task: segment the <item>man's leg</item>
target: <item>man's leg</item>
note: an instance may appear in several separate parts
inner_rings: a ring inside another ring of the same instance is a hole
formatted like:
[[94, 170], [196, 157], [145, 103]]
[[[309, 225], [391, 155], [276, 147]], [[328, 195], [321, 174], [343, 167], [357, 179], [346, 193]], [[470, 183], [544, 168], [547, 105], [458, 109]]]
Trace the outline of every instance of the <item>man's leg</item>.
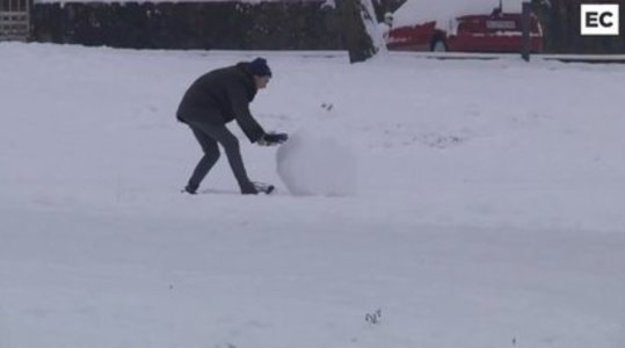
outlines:
[[222, 145], [225, 151], [232, 171], [238, 183], [242, 193], [257, 193], [257, 191], [248, 177], [242, 158], [240, 151], [240, 147], [238, 139], [223, 125], [201, 124], [200, 129], [203, 133], [208, 135]]
[[201, 147], [204, 154], [196, 166], [185, 190], [190, 193], [194, 193], [198, 188], [201, 182], [220, 157], [220, 152], [216, 141], [207, 134], [206, 134], [199, 128], [195, 125], [189, 125], [194, 135]]

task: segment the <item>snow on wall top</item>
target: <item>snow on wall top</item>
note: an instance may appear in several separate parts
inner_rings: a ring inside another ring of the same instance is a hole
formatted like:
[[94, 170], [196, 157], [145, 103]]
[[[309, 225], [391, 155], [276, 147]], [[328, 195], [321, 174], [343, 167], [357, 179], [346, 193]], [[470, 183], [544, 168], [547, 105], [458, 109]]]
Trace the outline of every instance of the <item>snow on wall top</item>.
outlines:
[[139, 3], [149, 3], [170, 2], [168, 3], [177, 2], [229, 2], [250, 3], [273, 2], [310, 2], [321, 1], [319, 0], [34, 0], [34, 3], [67, 3], [71, 2], [82, 3], [124, 3], [128, 2]]

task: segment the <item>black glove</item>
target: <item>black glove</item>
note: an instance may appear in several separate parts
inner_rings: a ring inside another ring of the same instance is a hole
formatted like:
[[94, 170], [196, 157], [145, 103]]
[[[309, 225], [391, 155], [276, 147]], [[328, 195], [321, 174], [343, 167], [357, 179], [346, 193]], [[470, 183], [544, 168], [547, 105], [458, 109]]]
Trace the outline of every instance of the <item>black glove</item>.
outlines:
[[258, 144], [262, 146], [271, 146], [281, 144], [285, 142], [288, 138], [288, 135], [285, 133], [266, 133], [258, 140]]

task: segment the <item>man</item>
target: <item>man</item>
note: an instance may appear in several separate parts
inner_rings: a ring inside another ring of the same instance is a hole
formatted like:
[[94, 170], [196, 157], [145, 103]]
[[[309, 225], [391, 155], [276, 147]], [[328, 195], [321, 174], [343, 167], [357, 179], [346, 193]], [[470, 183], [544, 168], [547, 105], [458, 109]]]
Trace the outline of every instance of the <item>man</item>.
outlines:
[[211, 71], [198, 78], [189, 88], [184, 95], [177, 111], [177, 119], [189, 126], [200, 145], [204, 154], [194, 170], [184, 190], [190, 194], [195, 194], [201, 182], [220, 157], [219, 143], [224, 149], [231, 168], [240, 188], [242, 194], [258, 194], [258, 189], [248, 177], [242, 159], [238, 139], [226, 128], [226, 124], [235, 119], [249, 140], [260, 145], [277, 145], [287, 140], [287, 133], [266, 133], [250, 113], [249, 106], [258, 90], [266, 87], [272, 75], [271, 71], [265, 59], [257, 58], [250, 62], [241, 62], [235, 65]]

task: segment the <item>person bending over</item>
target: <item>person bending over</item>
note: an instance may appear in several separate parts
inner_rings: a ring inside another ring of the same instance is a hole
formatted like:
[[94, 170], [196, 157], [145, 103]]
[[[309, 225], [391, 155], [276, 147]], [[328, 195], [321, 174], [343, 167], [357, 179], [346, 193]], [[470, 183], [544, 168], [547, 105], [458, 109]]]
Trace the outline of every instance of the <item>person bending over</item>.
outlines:
[[196, 166], [184, 189], [188, 194], [195, 194], [202, 181], [220, 157], [219, 143], [224, 149], [230, 166], [240, 188], [241, 194], [256, 194], [260, 191], [248, 177], [242, 158], [238, 139], [227, 129], [226, 124], [235, 120], [251, 142], [261, 145], [276, 145], [286, 141], [289, 136], [285, 133], [266, 133], [250, 113], [249, 105], [253, 100], [258, 90], [265, 88], [272, 77], [272, 73], [265, 59], [257, 58], [249, 62], [240, 62], [235, 65], [213, 70], [197, 78], [186, 91], [181, 101], [176, 114], [178, 120], [189, 126], [202, 149], [203, 156]]

